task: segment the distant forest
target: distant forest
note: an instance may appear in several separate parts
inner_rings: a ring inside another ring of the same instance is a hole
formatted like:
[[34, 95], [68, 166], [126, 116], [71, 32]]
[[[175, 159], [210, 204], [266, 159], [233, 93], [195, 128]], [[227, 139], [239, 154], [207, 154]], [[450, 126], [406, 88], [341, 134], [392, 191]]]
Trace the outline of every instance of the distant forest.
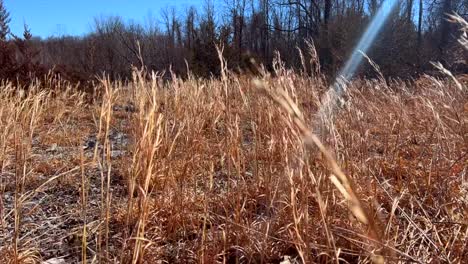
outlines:
[[[220, 69], [216, 46], [224, 47], [224, 55], [231, 70], [241, 73], [247, 70], [252, 59], [269, 69], [274, 57], [277, 53], [288, 67], [301, 67], [300, 49], [306, 61], [315, 54], [309, 50], [313, 44], [318, 54], [322, 72], [329, 76], [335, 75], [345, 61], [369, 22], [383, 1], [375, 0], [225, 0], [220, 8], [215, 8], [210, 0], [198, 8], [192, 7], [181, 10], [168, 8], [161, 12], [160, 18], [145, 25], [127, 21], [117, 16], [95, 18], [91, 31], [83, 36], [64, 36], [41, 39], [34, 36], [34, 25], [30, 25], [32, 30], [25, 24], [24, 36], [15, 36], [8, 33], [9, 14], [2, 3], [0, 11], [0, 35], [2, 47], [0, 76], [30, 75], [32, 71], [54, 69], [85, 79], [104, 72], [114, 79], [131, 77], [131, 66], [145, 66], [147, 70], [166, 71], [171, 70], [179, 76], [186, 76], [188, 68], [195, 75], [205, 77], [216, 76]], [[412, 78], [431, 69], [429, 61], [439, 61], [447, 68], [455, 72], [467, 72], [466, 64], [468, 53], [459, 47], [457, 40], [460, 36], [459, 25], [449, 22], [447, 14], [456, 13], [468, 19], [468, 0], [400, 0], [398, 6], [391, 16], [368, 54], [380, 67], [386, 77]], [[363, 66], [359, 74], [371, 74], [370, 70]]]

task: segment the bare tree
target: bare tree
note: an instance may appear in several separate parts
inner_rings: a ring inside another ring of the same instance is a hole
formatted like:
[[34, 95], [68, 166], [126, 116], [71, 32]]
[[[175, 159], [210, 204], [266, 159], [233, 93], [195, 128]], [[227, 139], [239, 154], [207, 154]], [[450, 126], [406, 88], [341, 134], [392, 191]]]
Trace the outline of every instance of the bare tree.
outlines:
[[440, 32], [441, 30], [438, 49], [439, 47], [439, 54], [440, 58], [442, 58], [444, 54], [449, 43], [451, 25], [449, 21], [447, 19], [447, 15], [453, 13], [452, 0], [443, 0], [441, 9], [440, 20]]
[[407, 22], [408, 24], [412, 24], [412, 19], [413, 13], [412, 15], [413, 7], [413, 0], [407, 0], [406, 12], [407, 14]]
[[423, 12], [423, 0], [419, 0], [419, 9], [418, 26], [418, 51], [420, 54], [422, 42], [422, 30]]
[[188, 9], [185, 24], [185, 44], [188, 49], [191, 49], [196, 34], [195, 29], [196, 9], [192, 6]]

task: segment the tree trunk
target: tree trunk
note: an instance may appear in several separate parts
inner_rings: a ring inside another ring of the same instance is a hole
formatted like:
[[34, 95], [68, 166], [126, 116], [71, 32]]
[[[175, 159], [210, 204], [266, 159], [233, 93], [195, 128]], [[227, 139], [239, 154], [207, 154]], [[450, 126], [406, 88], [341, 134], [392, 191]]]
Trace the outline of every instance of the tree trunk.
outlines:
[[326, 28], [327, 31], [328, 29], [328, 24], [330, 16], [332, 4], [331, 0], [325, 0], [324, 15], [324, 24]]
[[376, 13], [377, 9], [377, 0], [370, 0], [370, 4], [369, 2], [371, 14], [374, 15]]
[[268, 23], [269, 13], [269, 1], [267, 0], [263, 0], [263, 4], [262, 9], [263, 7], [262, 14], [263, 23], [262, 26], [263, 38], [262, 43], [263, 41], [263, 47], [262, 47], [264, 59], [267, 63], [269, 59], [268, 57], [269, 53], [269, 32], [268, 27], [269, 21]]
[[332, 5], [332, 4], [331, 0], [325, 0], [324, 13], [323, 34], [323, 38], [325, 38], [325, 45], [323, 49], [323, 58], [324, 66], [327, 68], [332, 69], [333, 67], [333, 61], [331, 49], [331, 45], [329, 33], [329, 23]]
[[441, 33], [439, 43], [439, 60], [440, 58], [441, 60], [445, 53], [445, 49], [446, 49], [449, 43], [450, 33], [450, 23], [447, 19], [447, 15], [452, 13], [452, 0], [444, 0], [442, 10], [442, 14], [440, 15], [441, 23], [441, 27], [440, 29]]
[[423, 12], [423, 0], [419, 0], [419, 10], [418, 27], [418, 50], [421, 50], [422, 40], [422, 30]]
[[412, 16], [413, 4], [413, 0], [408, 0], [407, 3], [407, 23], [410, 24], [412, 23]]

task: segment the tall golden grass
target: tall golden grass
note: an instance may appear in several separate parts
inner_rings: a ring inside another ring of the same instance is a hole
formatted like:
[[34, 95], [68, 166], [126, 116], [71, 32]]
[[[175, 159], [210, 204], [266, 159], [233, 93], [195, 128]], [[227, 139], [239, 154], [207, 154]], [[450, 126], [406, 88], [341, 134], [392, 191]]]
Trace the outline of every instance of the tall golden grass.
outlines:
[[[90, 102], [71, 87], [53, 90], [33, 84], [25, 91], [3, 82], [0, 89], [0, 263], [39, 263], [51, 259], [82, 263], [347, 263], [370, 262], [463, 263], [468, 257], [468, 184], [466, 175], [468, 166], [468, 98], [466, 76], [451, 76], [448, 80], [427, 76], [412, 82], [359, 79], [347, 83], [345, 92], [331, 111], [318, 117], [319, 111], [325, 106], [328, 86], [317, 70], [311, 75], [287, 70], [278, 58], [274, 64], [275, 78], [264, 72], [258, 77], [238, 76], [223, 68], [221, 79], [174, 78], [168, 83], [158, 74], [135, 70], [133, 80], [125, 84], [104, 79], [95, 88], [102, 96]], [[116, 133], [129, 137], [124, 143], [115, 143]], [[96, 142], [89, 148], [82, 147], [92, 134]]]

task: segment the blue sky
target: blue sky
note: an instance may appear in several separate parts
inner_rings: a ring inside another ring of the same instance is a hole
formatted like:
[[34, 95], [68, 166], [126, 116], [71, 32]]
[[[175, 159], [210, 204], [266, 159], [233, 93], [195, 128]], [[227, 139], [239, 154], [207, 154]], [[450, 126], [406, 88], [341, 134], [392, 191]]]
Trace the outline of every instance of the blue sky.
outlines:
[[10, 13], [12, 20], [10, 24], [11, 31], [16, 34], [22, 34], [23, 28], [23, 23], [26, 22], [31, 28], [33, 35], [42, 37], [62, 35], [81, 35], [89, 31], [90, 27], [94, 18], [103, 15], [118, 15], [123, 17], [125, 21], [134, 20], [143, 24], [151, 17], [159, 19], [162, 9], [173, 6], [181, 13], [187, 8], [192, 5], [200, 8], [205, 1], [203, 0], [96, 0], [4, 0], [4, 4]]

